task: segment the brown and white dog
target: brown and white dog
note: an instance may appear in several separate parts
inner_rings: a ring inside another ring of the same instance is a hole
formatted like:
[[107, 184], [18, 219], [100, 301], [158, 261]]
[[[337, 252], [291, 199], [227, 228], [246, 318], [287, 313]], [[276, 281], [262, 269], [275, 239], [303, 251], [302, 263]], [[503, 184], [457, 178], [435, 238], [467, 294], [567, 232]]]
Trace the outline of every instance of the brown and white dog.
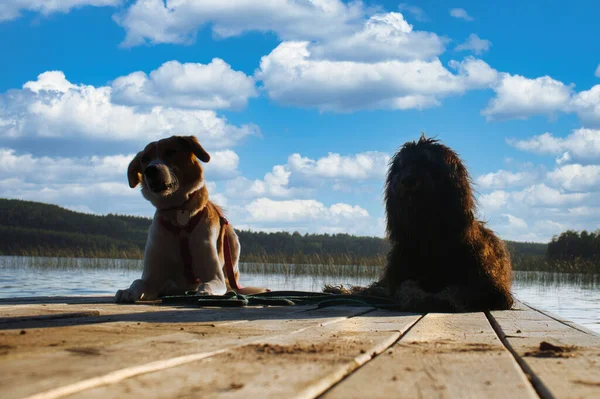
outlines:
[[240, 287], [238, 262], [240, 253], [240, 243], [233, 228], [224, 217], [221, 209], [209, 200], [208, 192], [203, 179], [203, 169], [199, 161], [209, 162], [210, 156], [194, 136], [174, 136], [148, 144], [131, 162], [128, 168], [129, 187], [133, 188], [141, 183], [142, 194], [156, 209], [145, 247], [143, 272], [141, 279], [135, 280], [128, 289], [116, 291], [115, 302], [133, 302], [139, 300], [152, 300], [167, 295], [178, 295], [197, 290], [199, 295], [221, 295], [230, 289], [247, 294], [265, 292], [264, 288]]

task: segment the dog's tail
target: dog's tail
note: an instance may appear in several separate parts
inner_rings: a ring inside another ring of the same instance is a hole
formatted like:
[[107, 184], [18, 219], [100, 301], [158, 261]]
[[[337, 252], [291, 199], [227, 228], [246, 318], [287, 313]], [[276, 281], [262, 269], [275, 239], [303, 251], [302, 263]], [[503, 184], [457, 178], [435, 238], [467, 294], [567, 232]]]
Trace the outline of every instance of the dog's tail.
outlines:
[[233, 248], [230, 236], [235, 236], [235, 232], [224, 215], [222, 208], [213, 204], [219, 217], [221, 227], [218, 242], [219, 254], [223, 253], [223, 261], [226, 280], [227, 289], [232, 290], [243, 295], [251, 295], [270, 291], [269, 289], [258, 287], [246, 287], [241, 285], [239, 281], [240, 274], [238, 266], [239, 254], [239, 248]]

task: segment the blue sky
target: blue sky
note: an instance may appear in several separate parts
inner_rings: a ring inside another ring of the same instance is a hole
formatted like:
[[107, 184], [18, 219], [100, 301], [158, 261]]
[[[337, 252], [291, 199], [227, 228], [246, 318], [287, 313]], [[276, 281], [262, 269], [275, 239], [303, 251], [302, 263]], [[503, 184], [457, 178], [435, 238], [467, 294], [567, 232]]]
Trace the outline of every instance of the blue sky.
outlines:
[[37, 0], [5, 0], [0, 7], [0, 53], [4, 57], [0, 77], [0, 196], [42, 201], [85, 212], [151, 215], [153, 210], [137, 191], [127, 188], [125, 168], [133, 155], [149, 141], [175, 134], [195, 134], [213, 156], [205, 175], [214, 200], [224, 206], [236, 227], [270, 231], [335, 232], [383, 236], [382, 186], [388, 159], [402, 143], [419, 138], [420, 132], [436, 136], [461, 154], [475, 181], [480, 205], [479, 214], [506, 239], [542, 242], [567, 229], [598, 229], [600, 216], [600, 42], [594, 39], [600, 5], [590, 0], [566, 3], [557, 1], [503, 1], [502, 6], [480, 1], [348, 2], [337, 0], [292, 0], [252, 1], [72, 0], [60, 2]]

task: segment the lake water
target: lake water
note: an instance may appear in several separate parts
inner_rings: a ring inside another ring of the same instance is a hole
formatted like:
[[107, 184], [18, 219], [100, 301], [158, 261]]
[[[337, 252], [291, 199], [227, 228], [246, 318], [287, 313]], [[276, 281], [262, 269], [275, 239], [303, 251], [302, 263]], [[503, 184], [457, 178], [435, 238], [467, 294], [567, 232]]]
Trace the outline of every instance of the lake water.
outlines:
[[[117, 289], [127, 288], [132, 281], [141, 275], [141, 261], [135, 260], [45, 258], [7, 257], [0, 256], [0, 298], [51, 295], [113, 295]], [[513, 292], [518, 299], [538, 308], [546, 310], [594, 331], [600, 334], [600, 276], [538, 272], [514, 272]], [[320, 291], [325, 284], [365, 285], [377, 278], [377, 268], [348, 266], [319, 266], [265, 265], [241, 264], [243, 285], [268, 287], [273, 290], [291, 290]]]

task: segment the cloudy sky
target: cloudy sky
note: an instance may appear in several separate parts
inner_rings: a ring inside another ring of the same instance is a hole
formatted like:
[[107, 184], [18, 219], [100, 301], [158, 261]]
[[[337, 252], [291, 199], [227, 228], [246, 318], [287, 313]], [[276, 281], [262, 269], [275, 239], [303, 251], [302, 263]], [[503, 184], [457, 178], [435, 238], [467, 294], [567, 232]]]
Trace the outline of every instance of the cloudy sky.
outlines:
[[382, 185], [389, 157], [406, 141], [417, 139], [421, 131], [437, 137], [458, 151], [471, 171], [478, 194], [480, 215], [504, 238], [523, 241], [546, 241], [567, 228], [595, 230], [600, 227], [600, 41], [595, 40], [600, 4], [595, 1], [507, 0], [502, 2], [427, 0], [404, 3], [388, 1], [345, 2], [340, 0], [63, 0], [3, 0], [0, 9], [0, 197], [42, 201], [85, 212], [151, 215], [154, 209], [127, 185], [126, 168], [133, 155], [149, 141], [175, 134], [196, 135], [213, 157], [205, 173], [213, 199], [226, 207], [229, 218], [238, 228], [273, 231], [334, 232], [383, 236]]

